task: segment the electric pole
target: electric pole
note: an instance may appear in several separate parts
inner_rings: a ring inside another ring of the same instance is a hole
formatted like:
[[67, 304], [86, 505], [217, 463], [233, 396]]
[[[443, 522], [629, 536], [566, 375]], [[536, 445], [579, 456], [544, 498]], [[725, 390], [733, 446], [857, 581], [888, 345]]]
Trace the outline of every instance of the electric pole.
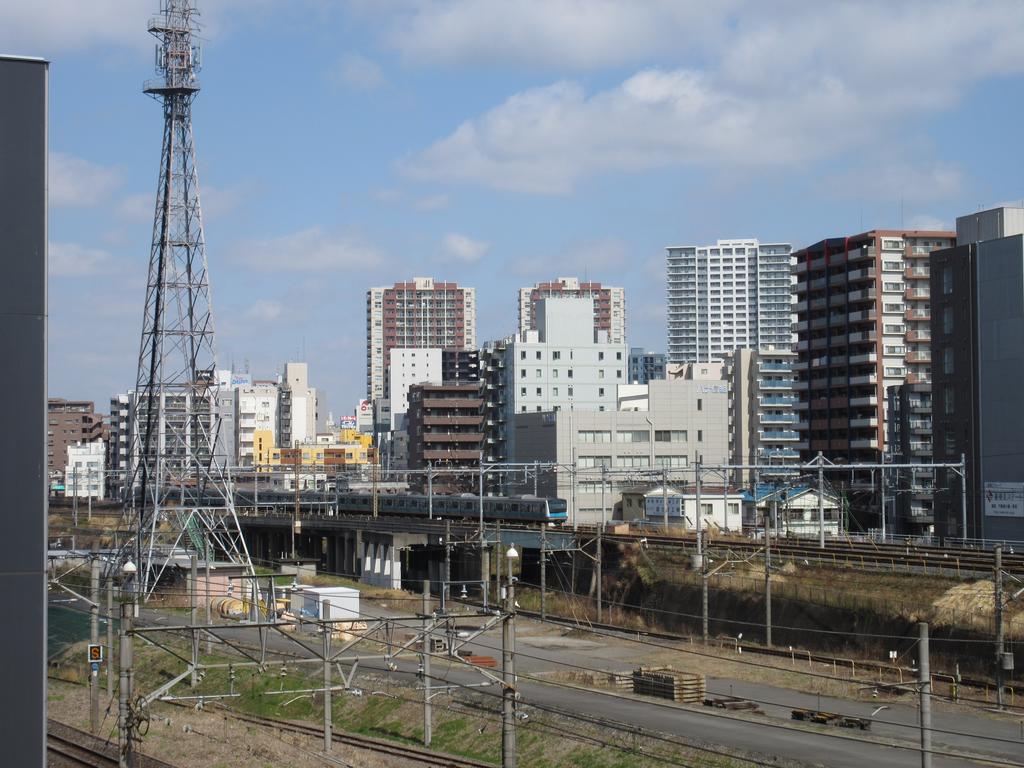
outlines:
[[919, 683], [921, 764], [922, 768], [932, 768], [932, 730], [931, 707], [931, 689], [929, 659], [929, 630], [927, 622], [920, 622], [919, 627]]
[[823, 494], [824, 490], [823, 469], [823, 464], [824, 460], [823, 453], [819, 450], [817, 459], [818, 461], [818, 512], [819, 534], [819, 548], [825, 549], [825, 532], [824, 501]]
[[332, 723], [332, 677], [330, 661], [333, 626], [331, 622], [331, 603], [326, 599], [322, 602], [321, 613], [323, 636], [322, 650], [323, 654], [323, 678], [324, 692], [323, 696], [324, 714], [324, 752], [331, 752], [333, 743]]
[[[766, 524], [765, 547], [765, 627], [766, 647], [772, 647], [772, 608], [771, 585], [771, 530]], [[777, 518], [777, 491], [772, 500], [773, 518]]]
[[546, 620], [546, 566], [547, 558], [546, 535], [546, 523], [542, 523], [540, 534], [540, 600], [540, 610], [542, 622]]
[[514, 718], [515, 677], [514, 673], [515, 603], [511, 559], [508, 570], [502, 638], [502, 679], [503, 683], [502, 700], [502, 768], [516, 768], [517, 763]]
[[119, 743], [119, 768], [133, 768], [134, 763], [133, 752], [132, 714], [130, 708], [132, 690], [133, 666], [132, 631], [133, 603], [122, 603], [119, 636], [120, 671], [119, 676], [119, 714], [118, 721]]
[[596, 557], [595, 561], [596, 571], [597, 622], [600, 624], [603, 621], [603, 592], [602, 587], [603, 575], [602, 571], [603, 565], [602, 525], [598, 527], [596, 539]]
[[997, 691], [997, 706], [1001, 711], [1004, 706], [1003, 673], [1004, 639], [1003, 616], [1003, 580], [1002, 557], [1002, 545], [997, 544], [994, 548], [994, 610], [995, 632], [995, 652], [996, 666], [995, 675]]
[[190, 623], [192, 627], [191, 638], [191, 687], [195, 688], [198, 684], [198, 667], [199, 645], [198, 634], [195, 628], [198, 623], [197, 589], [198, 573], [198, 557], [196, 553], [191, 553], [190, 558], [189, 595], [190, 601]]
[[[91, 561], [90, 580], [90, 643], [94, 645], [99, 645], [99, 606], [100, 568], [101, 564], [97, 554], [97, 545], [94, 543]], [[98, 664], [90, 668], [90, 727], [93, 734], [99, 734], [99, 673]], [[111, 663], [108, 657], [107, 662]]]
[[423, 716], [424, 720], [423, 741], [425, 747], [430, 747], [432, 739], [431, 683], [431, 672], [430, 667], [432, 648], [432, 642], [429, 634], [430, 616], [430, 581], [426, 579], [423, 583], [422, 609], [423, 615], [422, 653], [423, 701]]

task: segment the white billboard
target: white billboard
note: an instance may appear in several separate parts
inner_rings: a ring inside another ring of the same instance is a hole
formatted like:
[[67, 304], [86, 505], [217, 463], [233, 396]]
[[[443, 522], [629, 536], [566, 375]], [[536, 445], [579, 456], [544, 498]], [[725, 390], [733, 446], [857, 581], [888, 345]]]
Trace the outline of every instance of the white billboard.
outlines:
[[992, 482], [985, 482], [984, 487], [984, 511], [986, 516], [1011, 517], [1024, 517], [1024, 483]]

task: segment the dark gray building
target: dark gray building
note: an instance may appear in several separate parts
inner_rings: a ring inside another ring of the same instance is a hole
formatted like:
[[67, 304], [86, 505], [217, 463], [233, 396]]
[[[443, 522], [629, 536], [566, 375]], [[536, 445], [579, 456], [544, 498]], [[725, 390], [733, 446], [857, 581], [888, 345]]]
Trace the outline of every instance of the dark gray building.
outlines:
[[[936, 531], [941, 535], [1024, 540], [1024, 400], [1019, 394], [1024, 375], [1024, 209], [1000, 208], [958, 218], [958, 237], [969, 241], [931, 255], [934, 456], [940, 462], [959, 461], [962, 453], [967, 459], [967, 491], [966, 532], [963, 527], [959, 477], [948, 471], [938, 473], [935, 501]], [[975, 236], [994, 236], [974, 243], [968, 239]]]
[[[887, 391], [888, 408], [887, 425], [887, 460], [896, 463], [929, 463], [933, 461], [931, 385], [928, 381], [891, 387]], [[886, 481], [887, 517], [892, 523], [894, 532], [901, 534], [929, 534], [934, 524], [933, 503], [934, 471], [929, 469], [887, 471]]]
[[645, 384], [653, 380], [664, 380], [666, 376], [667, 357], [665, 353], [650, 352], [641, 348], [629, 348], [628, 383]]
[[0, 227], [4, 240], [4, 279], [0, 284], [0, 356], [15, 374], [5, 380], [5, 395], [11, 404], [6, 427], [0, 434], [0, 455], [4, 456], [6, 481], [0, 485], [5, 551], [0, 567], [0, 592], [11, 631], [0, 633], [0, 656], [5, 664], [6, 702], [3, 719], [5, 765], [41, 768], [46, 765], [47, 538], [46, 447], [47, 415], [46, 339], [47, 335], [47, 117], [48, 61], [0, 55], [0, 101], [4, 111], [0, 123]]

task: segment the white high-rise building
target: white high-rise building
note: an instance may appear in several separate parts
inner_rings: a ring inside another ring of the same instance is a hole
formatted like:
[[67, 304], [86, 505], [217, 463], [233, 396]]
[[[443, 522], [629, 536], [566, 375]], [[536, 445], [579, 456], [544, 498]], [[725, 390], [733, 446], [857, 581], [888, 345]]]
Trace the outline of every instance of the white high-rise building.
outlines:
[[64, 480], [64, 496], [103, 498], [105, 486], [105, 465], [106, 447], [101, 440], [87, 443], [79, 443], [67, 446], [67, 461]]
[[667, 266], [668, 359], [670, 363], [703, 362], [720, 359], [726, 354], [738, 348], [761, 350], [791, 347], [794, 341], [792, 331], [793, 317], [791, 263], [792, 245], [785, 243], [762, 243], [756, 239], [717, 240], [717, 245], [667, 247]]

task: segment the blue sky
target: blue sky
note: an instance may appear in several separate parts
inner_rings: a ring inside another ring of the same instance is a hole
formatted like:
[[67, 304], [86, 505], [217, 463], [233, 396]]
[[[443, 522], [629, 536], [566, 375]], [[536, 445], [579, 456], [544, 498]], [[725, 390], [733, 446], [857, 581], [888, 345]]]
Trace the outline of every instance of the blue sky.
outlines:
[[[841, 3], [654, 0], [450, 0], [200, 0], [205, 41], [202, 87], [193, 112], [221, 364], [271, 377], [284, 361], [305, 357], [334, 414], [349, 412], [364, 390], [365, 288], [421, 274], [478, 288], [480, 341], [505, 336], [516, 327], [516, 287], [575, 273], [627, 288], [629, 342], [657, 349], [665, 347], [663, 247], [738, 236], [803, 243], [872, 227], [948, 227], [960, 213], [1024, 197], [1018, 135], [1022, 112], [1024, 3], [949, 0]], [[153, 41], [144, 29], [159, 3], [130, 0], [0, 1], [0, 51], [51, 59], [51, 280], [50, 395], [106, 400], [134, 382], [161, 134], [161, 108], [141, 92], [141, 82], [152, 75]]]

